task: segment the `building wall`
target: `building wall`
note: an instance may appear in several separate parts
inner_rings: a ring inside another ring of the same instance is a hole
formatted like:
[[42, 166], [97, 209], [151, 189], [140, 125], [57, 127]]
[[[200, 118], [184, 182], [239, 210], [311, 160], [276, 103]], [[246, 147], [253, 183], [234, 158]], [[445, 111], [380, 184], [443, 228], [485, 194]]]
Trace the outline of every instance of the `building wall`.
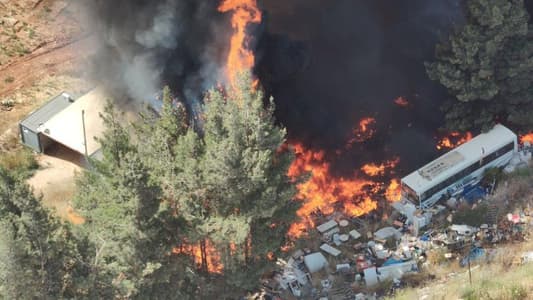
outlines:
[[41, 133], [38, 134], [41, 146], [41, 149], [43, 153], [47, 151], [47, 150], [52, 144], [56, 143], [58, 143], [47, 136]]
[[20, 129], [21, 137], [23, 144], [31, 148], [35, 151], [38, 152], [42, 152], [43, 149], [42, 149], [38, 133], [32, 131], [26, 127], [22, 125], [20, 125]]

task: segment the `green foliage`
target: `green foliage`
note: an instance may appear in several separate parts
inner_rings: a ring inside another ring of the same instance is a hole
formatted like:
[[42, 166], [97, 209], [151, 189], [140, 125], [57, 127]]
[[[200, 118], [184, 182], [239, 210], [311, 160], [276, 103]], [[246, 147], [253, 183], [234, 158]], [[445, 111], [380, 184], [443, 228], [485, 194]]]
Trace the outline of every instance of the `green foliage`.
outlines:
[[449, 39], [436, 47], [436, 61], [426, 64], [427, 73], [431, 79], [437, 81], [448, 89], [449, 93], [456, 98], [443, 106], [448, 127], [455, 130], [488, 129], [496, 122], [504, 121], [514, 124], [533, 128], [533, 120], [529, 117], [533, 110], [533, 91], [531, 83], [533, 72], [533, 36], [528, 24], [528, 15], [521, 0], [470, 0], [465, 3], [466, 24], [450, 35]]
[[526, 288], [520, 285], [512, 284], [508, 286], [504, 286], [501, 284], [495, 284], [495, 282], [485, 282], [485, 284], [482, 283], [480, 286], [473, 287], [465, 289], [462, 296], [463, 299], [469, 299], [473, 300], [482, 299], [500, 299], [517, 300], [528, 299], [529, 294]]
[[[207, 240], [214, 244], [224, 266], [224, 273], [217, 278], [224, 280], [219, 284], [207, 286], [201, 284], [202, 297], [211, 297], [220, 293], [221, 285], [226, 287], [225, 294], [231, 297], [228, 287], [232, 289], [237, 296], [241, 291], [256, 288], [260, 277], [273, 263], [266, 258], [269, 253], [277, 253], [284, 240], [288, 226], [292, 222], [297, 207], [293, 201], [294, 187], [286, 175], [293, 157], [291, 153], [278, 151], [285, 140], [286, 131], [274, 125], [272, 98], [265, 108], [262, 92], [252, 89], [251, 76], [244, 73], [238, 87], [224, 94], [217, 90], [211, 90], [207, 95], [202, 117], [203, 129], [200, 133], [188, 126], [184, 107], [171, 103], [168, 91], [164, 92], [164, 104], [160, 118], [145, 115], [143, 123], [137, 126], [137, 141], [144, 141], [139, 149], [145, 162], [153, 171], [154, 179], [162, 189], [165, 206], [171, 208], [187, 224], [180, 243], [200, 245]], [[200, 261], [203, 280], [197, 282], [209, 282], [207, 260]]]
[[486, 219], [488, 210], [488, 206], [485, 204], [481, 204], [474, 208], [464, 207], [458, 210], [453, 216], [453, 224], [464, 224], [476, 227], [478, 227], [486, 222]]
[[[163, 90], [163, 107], [159, 114], [145, 112], [140, 123], [134, 125], [132, 130], [122, 125], [112, 107], [108, 106], [102, 117], [107, 128], [101, 141], [104, 161], [94, 163], [94, 168], [84, 173], [78, 180], [79, 191], [73, 203], [86, 220], [80, 229], [94, 249], [92, 267], [96, 274], [92, 284], [107, 287], [102, 289], [108, 294], [97, 293], [91, 296], [103, 298], [107, 295], [122, 298], [155, 299], [205, 299], [219, 297], [221, 293], [230, 298], [257, 287], [264, 272], [274, 267], [274, 262], [267, 259], [269, 254], [277, 254], [284, 243], [288, 227], [294, 218], [297, 207], [292, 199], [296, 190], [286, 174], [293, 158], [290, 152], [279, 150], [285, 142], [286, 130], [276, 126], [273, 117], [274, 108], [272, 98], [265, 108], [262, 92], [253, 89], [250, 74], [244, 74], [238, 87], [225, 95], [214, 89], [207, 94], [201, 131], [196, 131], [188, 125], [187, 113], [183, 105], [175, 102], [168, 88]], [[213, 275], [208, 272], [208, 250], [200, 246], [203, 259], [199, 261], [185, 253], [173, 254], [174, 250], [193, 245], [206, 245], [207, 240], [214, 247], [224, 267], [222, 274]]]
[[133, 146], [132, 146], [129, 132], [126, 130], [120, 117], [116, 112], [111, 102], [108, 102], [104, 110], [104, 113], [100, 115], [106, 128], [106, 130], [98, 141], [102, 147], [104, 162], [101, 166], [107, 166], [111, 168], [118, 167], [124, 154], [133, 150]]
[[62, 224], [45, 209], [41, 205], [39, 200], [35, 198], [27, 185], [4, 169], [0, 167], [0, 298], [11, 299], [39, 299], [82, 298], [86, 293], [86, 278], [88, 270], [84, 264], [84, 257], [80, 254], [77, 241], [67, 226]]
[[278, 152], [285, 140], [286, 130], [275, 126], [273, 116], [274, 106], [271, 98], [265, 109], [262, 92], [253, 89], [250, 76], [246, 74], [241, 77], [237, 88], [225, 97], [218, 90], [211, 90], [208, 95], [205, 107], [206, 113], [203, 140], [204, 151], [199, 165], [202, 171], [203, 186], [205, 197], [202, 214], [206, 220], [196, 227], [201, 235], [205, 235], [223, 250], [225, 245], [235, 244], [237, 248], [236, 253], [223, 252], [224, 276], [227, 285], [243, 290], [252, 289], [257, 286], [260, 277], [272, 264], [267, 258], [268, 252], [277, 252], [283, 243], [288, 224], [293, 220], [296, 208], [292, 200], [295, 190], [286, 174], [293, 157], [290, 152]]
[[4, 153], [0, 156], [0, 167], [1, 167], [23, 178], [28, 178], [39, 166], [33, 154], [29, 149], [24, 148], [12, 152]]
[[177, 238], [179, 222], [162, 203], [162, 190], [153, 176], [156, 172], [148, 167], [141, 154], [147, 147], [142, 143], [138, 147], [132, 143], [128, 128], [122, 125], [113, 108], [109, 105], [102, 117], [108, 127], [101, 141], [104, 156], [103, 162], [95, 162], [93, 169], [84, 173], [78, 180], [78, 192], [73, 202], [86, 221], [81, 228], [94, 248], [92, 266], [97, 277], [94, 284], [107, 287], [94, 291], [93, 297], [104, 298], [113, 297], [143, 299], [187, 299], [187, 295], [181, 292], [193, 293], [195, 289], [182, 259], [171, 254], [172, 248], [178, 244]]
[[515, 300], [527, 299], [527, 298], [529, 294], [526, 288], [520, 285], [513, 285], [508, 288], [510, 296], [510, 299], [517, 299]]

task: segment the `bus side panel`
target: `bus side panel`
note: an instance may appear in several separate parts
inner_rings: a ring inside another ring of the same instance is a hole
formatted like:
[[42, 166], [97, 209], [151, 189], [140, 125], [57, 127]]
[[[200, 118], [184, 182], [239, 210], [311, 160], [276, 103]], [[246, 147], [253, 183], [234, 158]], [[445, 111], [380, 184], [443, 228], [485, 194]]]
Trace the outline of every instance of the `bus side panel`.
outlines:
[[489, 168], [502, 167], [506, 165], [512, 158], [515, 153], [515, 150], [504, 155], [479, 169], [448, 186], [442, 190], [436, 193], [431, 197], [424, 201], [421, 205], [426, 208], [433, 206], [442, 196], [446, 194], [448, 190], [452, 189], [456, 189], [455, 194], [460, 191], [467, 183], [481, 180], [485, 170]]

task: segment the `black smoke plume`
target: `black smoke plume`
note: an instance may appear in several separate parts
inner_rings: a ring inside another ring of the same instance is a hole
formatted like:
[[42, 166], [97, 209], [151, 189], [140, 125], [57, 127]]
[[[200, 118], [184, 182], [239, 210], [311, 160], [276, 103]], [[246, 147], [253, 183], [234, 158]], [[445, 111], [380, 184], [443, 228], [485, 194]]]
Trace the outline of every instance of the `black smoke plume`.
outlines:
[[101, 44], [93, 60], [92, 75], [115, 92], [115, 96], [138, 102], [150, 102], [164, 85], [169, 85], [183, 100], [196, 101], [201, 97], [202, 91], [215, 85], [220, 72], [220, 63], [231, 30], [222, 26], [224, 19], [217, 11], [217, 1], [202, 0], [94, 0], [92, 15], [95, 31]]
[[[265, 33], [259, 43], [257, 72], [268, 91], [272, 93], [276, 101], [278, 118], [288, 128], [291, 139], [305, 142], [310, 147], [332, 150], [330, 160], [339, 162], [336, 169], [350, 173], [361, 162], [376, 161], [396, 156], [401, 156], [403, 166], [409, 171], [435, 156], [434, 135], [443, 122], [439, 107], [446, 96], [445, 91], [427, 78], [423, 62], [433, 58], [435, 44], [462, 20], [460, 3], [456, 0], [429, 1], [425, 0], [337, 0], [333, 1], [313, 0], [270, 0], [263, 2], [265, 13]], [[360, 119], [368, 116], [373, 117], [377, 120], [376, 136], [367, 142], [356, 145], [339, 157], [337, 149], [342, 149]], [[409, 101], [409, 107], [400, 107], [393, 102], [400, 95]]]
[[[278, 120], [288, 128], [290, 139], [304, 143], [309, 147], [332, 150], [330, 159], [339, 166], [336, 170], [350, 172], [362, 162], [376, 161], [397, 156], [401, 157], [403, 166], [409, 171], [435, 156], [433, 136], [443, 122], [439, 107], [447, 95], [445, 91], [427, 78], [423, 63], [432, 59], [435, 45], [456, 24], [461, 22], [460, 0], [265, 0], [259, 2], [264, 14], [263, 24], [250, 28], [257, 57], [255, 71], [268, 93], [275, 97]], [[181, 99], [193, 106], [206, 89], [221, 81], [221, 67], [224, 63], [231, 32], [228, 16], [217, 12], [218, 0], [94, 0], [93, 20], [102, 45], [94, 60], [95, 66], [93, 74], [115, 90], [131, 99], [142, 101], [151, 98], [167, 83]], [[340, 149], [345, 149], [346, 142], [353, 136], [351, 132], [361, 118], [369, 116], [376, 118], [376, 136], [367, 142], [356, 144], [337, 158]], [[409, 101], [409, 107], [396, 106], [392, 101], [400, 95]]]

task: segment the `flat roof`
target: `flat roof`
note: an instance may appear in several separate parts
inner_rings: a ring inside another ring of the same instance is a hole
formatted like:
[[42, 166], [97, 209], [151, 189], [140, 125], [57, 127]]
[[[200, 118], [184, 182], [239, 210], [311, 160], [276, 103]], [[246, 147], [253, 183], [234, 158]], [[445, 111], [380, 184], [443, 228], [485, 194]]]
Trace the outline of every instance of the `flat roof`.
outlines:
[[517, 139], [516, 134], [503, 125], [497, 124], [490, 131], [481, 134], [475, 137], [471, 140], [450, 151], [419, 169], [402, 178], [402, 182], [418, 193], [422, 193], [430, 187], [443, 181], [451, 175], [457, 173], [480, 159], [484, 156]]
[[83, 110], [85, 114], [85, 127], [87, 143], [87, 149], [88, 155], [91, 155], [99, 150], [100, 146], [94, 137], [101, 137], [105, 129], [103, 121], [100, 117], [100, 113], [103, 113], [107, 99], [105, 91], [101, 88], [95, 88], [75, 101], [70, 105], [55, 115], [39, 127], [37, 131], [41, 132], [52, 139], [82, 154], [85, 154], [85, 149], [83, 133], [82, 114]]
[[19, 123], [23, 126], [29, 129], [34, 132], [38, 132], [38, 128], [43, 124], [48, 121], [53, 117], [73, 103], [69, 100], [73, 97], [65, 92], [63, 92], [58, 95], [52, 98], [48, 101], [42, 106], [32, 112], [24, 119]]

